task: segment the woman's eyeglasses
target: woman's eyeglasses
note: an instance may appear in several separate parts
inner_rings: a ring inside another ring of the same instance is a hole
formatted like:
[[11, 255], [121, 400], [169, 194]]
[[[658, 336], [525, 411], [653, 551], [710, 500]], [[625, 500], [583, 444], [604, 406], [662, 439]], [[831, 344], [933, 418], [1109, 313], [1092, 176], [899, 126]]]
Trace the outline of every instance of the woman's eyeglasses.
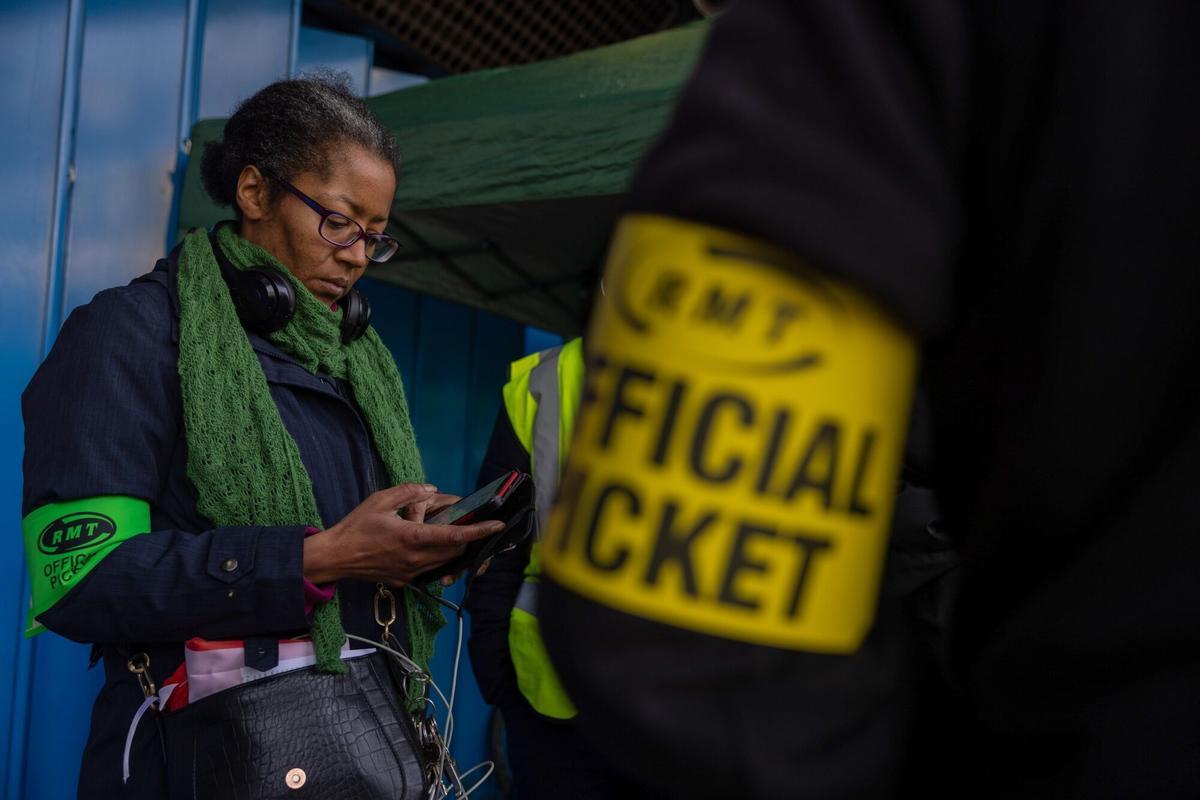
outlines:
[[348, 247], [363, 239], [367, 258], [374, 262], [385, 262], [400, 248], [399, 242], [385, 234], [365, 231], [357, 222], [341, 213], [329, 210], [285, 180], [261, 169], [259, 170], [283, 186], [314, 211], [322, 217], [318, 231], [325, 241], [337, 247]]

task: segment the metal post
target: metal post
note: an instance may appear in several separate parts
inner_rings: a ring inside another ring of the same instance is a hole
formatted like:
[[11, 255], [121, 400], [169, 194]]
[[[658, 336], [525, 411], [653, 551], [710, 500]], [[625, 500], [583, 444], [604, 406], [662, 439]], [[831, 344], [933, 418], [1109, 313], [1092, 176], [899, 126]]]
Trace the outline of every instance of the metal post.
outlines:
[[182, 200], [182, 189], [191, 151], [190, 133], [198, 112], [199, 94], [200, 61], [202, 57], [203, 28], [201, 22], [203, 18], [206, 4], [205, 0], [188, 0], [180, 92], [178, 124], [178, 150], [176, 166], [172, 177], [173, 195], [165, 239], [164, 252], [169, 252], [175, 244]]
[[[85, 17], [84, 0], [69, 0], [66, 39], [64, 43], [64, 63], [53, 201], [54, 211], [50, 234], [48, 275], [43, 310], [41, 359], [47, 354], [61, 325], [67, 234], [69, 225], [71, 196], [75, 176], [74, 157]], [[6, 797], [24, 798], [26, 766], [26, 734], [29, 723], [33, 664], [36, 657], [37, 641], [22, 636], [17, 645], [6, 786]], [[21, 569], [20, 597], [29, 597], [30, 587], [27, 572]], [[24, 632], [26, 608], [20, 608], [18, 629]]]

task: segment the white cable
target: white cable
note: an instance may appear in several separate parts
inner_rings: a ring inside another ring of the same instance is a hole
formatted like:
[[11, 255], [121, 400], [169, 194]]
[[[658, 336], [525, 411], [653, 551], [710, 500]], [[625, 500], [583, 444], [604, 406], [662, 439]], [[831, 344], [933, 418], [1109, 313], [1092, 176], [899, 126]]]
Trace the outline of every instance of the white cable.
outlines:
[[459, 777], [464, 779], [471, 774], [485, 767], [490, 767], [494, 770], [494, 761], [486, 760], [475, 765], [462, 773]]
[[450, 788], [459, 792], [458, 797], [465, 797], [466, 793], [450, 750], [454, 731], [454, 717], [452, 713], [456, 699], [457, 685], [463, 638], [463, 617], [461, 610], [456, 614], [457, 620], [457, 629], [455, 655], [452, 671], [452, 680], [449, 704], [450, 711], [447, 716], [446, 725], [446, 733], [444, 741], [444, 754], [445, 758], [439, 766], [443, 769], [448, 769], [452, 784]]
[[351, 634], [347, 634], [348, 638], [370, 644], [400, 659], [404, 665], [409, 667], [413, 671], [421, 675], [425, 675], [428, 683], [433, 689], [442, 701], [444, 706], [449, 708], [448, 701], [432, 677], [419, 668], [408, 656], [401, 651], [382, 644], [369, 639]]
[[159, 702], [158, 695], [149, 695], [143, 702], [135, 713], [131, 724], [128, 730], [123, 753], [123, 784], [127, 784], [130, 776], [130, 753], [135, 734], [144, 715], [151, 706]]
[[470, 774], [481, 768], [488, 768], [481, 778], [461, 795], [457, 800], [463, 800], [468, 797], [490, 778], [495, 769], [495, 763], [489, 760], [482, 762], [467, 770], [460, 775], [460, 780], [464, 779]]
[[[455, 655], [453, 666], [450, 699], [450, 706], [452, 710], [455, 703], [463, 639], [463, 616], [460, 612], [457, 616], [457, 631]], [[453, 738], [453, 719], [451, 715], [447, 720], [446, 749], [450, 749]]]
[[123, 754], [123, 784], [127, 784], [130, 777], [130, 759], [131, 749], [135, 734], [144, 715], [153, 706], [157, 706], [155, 713], [158, 713], [158, 709], [163, 709], [174, 691], [180, 684], [168, 684], [159, 689], [158, 693], [147, 697], [136, 712], [127, 733]]

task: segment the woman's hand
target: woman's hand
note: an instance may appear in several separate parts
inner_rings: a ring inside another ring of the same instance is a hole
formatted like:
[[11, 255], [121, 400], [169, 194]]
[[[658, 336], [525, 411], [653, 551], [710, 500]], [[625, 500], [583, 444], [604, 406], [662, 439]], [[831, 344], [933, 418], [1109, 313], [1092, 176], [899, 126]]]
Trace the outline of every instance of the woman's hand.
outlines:
[[427, 517], [433, 516], [462, 499], [458, 495], [439, 493], [436, 487], [426, 484], [422, 486], [432, 492], [426, 499], [416, 501], [409, 504], [402, 509], [404, 518], [417, 523], [424, 522]]
[[[462, 499], [460, 496], [435, 492], [430, 499], [411, 504], [403, 509], [403, 517], [415, 522], [423, 522], [427, 517], [432, 516]], [[463, 575], [463, 570], [453, 574], [444, 576], [438, 580], [443, 587], [449, 587]], [[477, 571], [476, 576], [484, 574], [490, 564], [490, 558], [483, 562]], [[436, 487], [426, 486], [436, 492]]]
[[[455, 501], [452, 495], [438, 495], [436, 487], [418, 484], [402, 484], [373, 494], [331, 528], [308, 537], [304, 543], [304, 576], [313, 583], [325, 583], [345, 578], [375, 581], [394, 586], [402, 586], [417, 576], [461, 554], [469, 542], [483, 538], [503, 528], [503, 522], [491, 521], [467, 525], [432, 525], [423, 523], [425, 514]], [[397, 512], [403, 507], [412, 519], [400, 516]]]

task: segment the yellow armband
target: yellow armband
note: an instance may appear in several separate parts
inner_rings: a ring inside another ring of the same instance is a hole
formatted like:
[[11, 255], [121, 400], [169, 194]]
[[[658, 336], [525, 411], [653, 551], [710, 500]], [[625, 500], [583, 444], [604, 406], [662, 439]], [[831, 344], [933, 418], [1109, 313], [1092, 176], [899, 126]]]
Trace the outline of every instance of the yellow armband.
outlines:
[[545, 569], [559, 583], [613, 609], [708, 634], [778, 647], [833, 653], [856, 651], [873, 622], [913, 388], [917, 352], [912, 338], [864, 295], [816, 274], [787, 253], [726, 231], [661, 217], [630, 215], [619, 225], [606, 273], [606, 287], [587, 337], [588, 373], [584, 398], [556, 508], [540, 551]]

